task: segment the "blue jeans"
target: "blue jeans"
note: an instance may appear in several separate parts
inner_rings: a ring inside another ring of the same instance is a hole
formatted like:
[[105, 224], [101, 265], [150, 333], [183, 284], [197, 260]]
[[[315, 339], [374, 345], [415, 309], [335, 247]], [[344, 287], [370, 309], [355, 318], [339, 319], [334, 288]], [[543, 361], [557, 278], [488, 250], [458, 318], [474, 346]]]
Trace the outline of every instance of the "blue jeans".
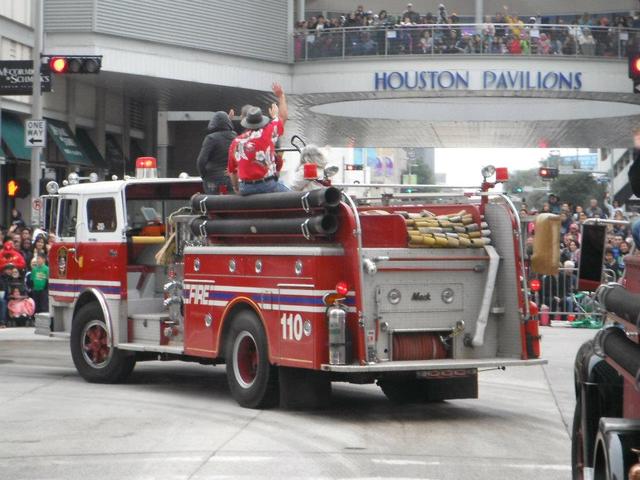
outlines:
[[637, 249], [640, 249], [640, 220], [637, 220], [632, 226], [632, 236]]
[[265, 182], [261, 182], [252, 184], [240, 182], [240, 194], [244, 196], [263, 193], [284, 192], [291, 191], [288, 187], [274, 179]]

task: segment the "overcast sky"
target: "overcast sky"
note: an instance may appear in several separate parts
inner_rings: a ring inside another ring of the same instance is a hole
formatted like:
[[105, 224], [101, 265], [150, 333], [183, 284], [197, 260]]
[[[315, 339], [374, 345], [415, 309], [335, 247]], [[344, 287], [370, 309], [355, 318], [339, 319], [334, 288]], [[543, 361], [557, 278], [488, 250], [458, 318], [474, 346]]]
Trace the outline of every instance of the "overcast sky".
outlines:
[[[550, 149], [516, 149], [508, 148], [496, 149], [484, 148], [476, 149], [451, 148], [447, 149], [437, 148], [435, 152], [435, 170], [439, 173], [447, 173], [447, 185], [474, 185], [481, 180], [480, 170], [483, 166], [491, 164], [497, 167], [507, 167], [509, 171], [524, 170], [538, 167], [541, 159], [547, 159]], [[562, 155], [576, 155], [576, 149], [559, 149]]]

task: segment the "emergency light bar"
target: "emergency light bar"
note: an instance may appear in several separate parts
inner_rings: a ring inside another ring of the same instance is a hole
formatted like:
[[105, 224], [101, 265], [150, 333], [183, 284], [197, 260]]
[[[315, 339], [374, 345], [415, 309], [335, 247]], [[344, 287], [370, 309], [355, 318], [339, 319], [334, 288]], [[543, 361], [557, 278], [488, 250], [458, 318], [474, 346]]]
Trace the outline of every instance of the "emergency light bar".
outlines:
[[157, 178], [157, 162], [156, 158], [152, 157], [138, 157], [136, 160], [136, 179], [153, 178]]

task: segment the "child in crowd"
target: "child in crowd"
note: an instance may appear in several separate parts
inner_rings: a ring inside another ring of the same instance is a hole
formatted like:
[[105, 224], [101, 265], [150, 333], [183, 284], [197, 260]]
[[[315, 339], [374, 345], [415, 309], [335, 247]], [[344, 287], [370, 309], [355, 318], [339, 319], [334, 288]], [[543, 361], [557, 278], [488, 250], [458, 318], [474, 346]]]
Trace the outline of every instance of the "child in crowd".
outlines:
[[49, 268], [46, 264], [46, 255], [43, 253], [38, 253], [36, 257], [36, 263], [31, 269], [32, 297], [35, 302], [35, 313], [48, 312], [48, 290]]
[[27, 296], [20, 286], [13, 286], [11, 289], [11, 295], [8, 304], [8, 315], [10, 319], [21, 321], [22, 320], [30, 319], [35, 314], [35, 304], [34, 300]]

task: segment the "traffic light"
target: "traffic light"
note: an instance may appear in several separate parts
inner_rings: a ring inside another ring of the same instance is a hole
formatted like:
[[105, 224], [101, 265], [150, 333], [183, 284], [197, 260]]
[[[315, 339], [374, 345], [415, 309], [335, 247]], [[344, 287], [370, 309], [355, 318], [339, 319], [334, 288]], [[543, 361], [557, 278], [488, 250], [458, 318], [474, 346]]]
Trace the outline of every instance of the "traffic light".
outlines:
[[9, 198], [25, 198], [29, 196], [31, 192], [30, 184], [28, 180], [20, 178], [15, 179], [9, 179], [6, 186], [7, 188], [7, 193]]
[[548, 180], [552, 179], [557, 178], [559, 173], [558, 168], [550, 167], [540, 167], [539, 170], [539, 176], [543, 179]]
[[524, 188], [520, 186], [519, 186], [512, 188], [512, 193], [515, 194], [520, 194], [524, 192]]
[[345, 166], [345, 170], [350, 171], [362, 171], [363, 169], [363, 165], [355, 164], [346, 164]]
[[52, 73], [59, 74], [96, 74], [100, 72], [102, 61], [102, 56], [86, 56], [66, 55], [48, 56], [48, 64]]

